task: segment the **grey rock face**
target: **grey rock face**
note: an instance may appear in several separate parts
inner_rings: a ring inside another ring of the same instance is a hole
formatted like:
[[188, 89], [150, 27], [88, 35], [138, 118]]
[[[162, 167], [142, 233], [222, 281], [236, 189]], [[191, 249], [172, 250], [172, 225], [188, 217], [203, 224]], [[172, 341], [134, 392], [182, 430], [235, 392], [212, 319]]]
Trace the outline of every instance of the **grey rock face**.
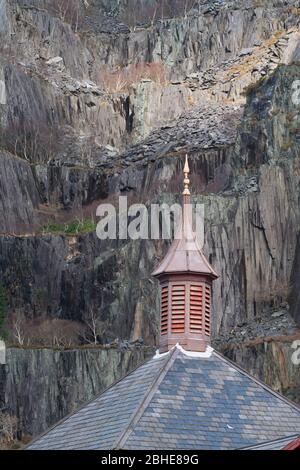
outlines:
[[289, 299], [291, 307], [291, 311], [293, 316], [297, 322], [298, 326], [300, 323], [300, 294], [299, 290], [300, 276], [300, 236], [298, 235], [295, 254], [291, 278], [291, 288], [290, 295]]
[[0, 0], [0, 34], [5, 34], [9, 32], [9, 23], [7, 15], [7, 0]]
[[0, 103], [1, 105], [5, 105], [6, 103], [6, 87], [4, 77], [3, 70], [1, 70], [0, 75]]
[[13, 232], [18, 233], [19, 231], [24, 232], [30, 228], [35, 226], [36, 221], [35, 210], [40, 202], [40, 197], [36, 185], [32, 169], [26, 161], [5, 152], [0, 152], [0, 178], [1, 182], [0, 189], [0, 215], [1, 219], [0, 230], [1, 233]]
[[268, 385], [274, 390], [284, 395], [288, 398], [300, 403], [299, 396], [300, 383], [299, 382], [299, 364], [295, 363], [296, 355], [296, 349], [293, 342], [287, 337], [277, 341], [262, 341], [256, 344], [234, 345], [225, 347], [223, 351], [225, 355], [246, 370], [252, 375], [261, 380]]
[[[67, 238], [62, 235], [47, 235], [40, 237], [2, 237], [0, 251], [1, 261], [1, 278], [5, 285], [11, 284], [11, 308], [16, 309], [20, 307], [31, 317], [46, 316], [57, 317], [85, 321], [91, 308], [104, 321], [102, 341], [111, 341], [116, 338], [133, 339], [143, 338], [149, 344], [155, 344], [157, 331], [157, 309], [156, 296], [152, 296], [155, 288], [148, 275], [152, 268], [155, 249], [152, 242], [144, 243], [122, 243], [115, 244], [101, 243], [94, 233], [85, 236]], [[18, 285], [21, 277], [22, 283]]]
[[91, 399], [142, 363], [153, 354], [151, 350], [144, 348], [122, 351], [115, 349], [88, 349], [64, 351], [54, 351], [45, 349], [25, 350], [12, 348], [7, 350], [6, 365], [0, 365], [1, 383], [0, 400], [2, 409], [7, 409], [18, 418], [20, 430], [25, 434], [36, 435], [42, 432], [62, 418], [76, 409], [83, 403]]
[[297, 33], [295, 33], [291, 39], [289, 46], [285, 52], [283, 62], [287, 64], [295, 62], [299, 62], [300, 56], [300, 43], [299, 38], [300, 36], [298, 31]]
[[[71, 26], [36, 2], [1, 1], [0, 6], [0, 37], [4, 45], [0, 51], [0, 281], [9, 296], [9, 312], [19, 308], [29, 317], [45, 316], [84, 321], [92, 308], [103, 322], [102, 341], [143, 339], [148, 344], [155, 345], [158, 329], [158, 288], [149, 276], [154, 266], [167, 250], [168, 241], [99, 241], [95, 233], [74, 235], [40, 233], [45, 222], [94, 216], [97, 203], [114, 201], [122, 194], [137, 202], [175, 202], [181, 190], [183, 155], [190, 153], [194, 202], [205, 203], [206, 212], [205, 253], [221, 276], [214, 286], [214, 336], [227, 335], [237, 326], [277, 312], [288, 299], [293, 317], [299, 319], [299, 191], [299, 107], [293, 99], [293, 83], [300, 79], [299, 65], [292, 63], [297, 57], [299, 16], [293, 13], [294, 2], [268, 2], [265, 6], [254, 8], [251, 2], [204, 5], [200, 15], [193, 13], [186, 18], [161, 21], [151, 27], [141, 27], [133, 31], [121, 28], [116, 17], [111, 17], [103, 26], [88, 20], [89, 30], [75, 33]], [[5, 398], [8, 408], [22, 418], [26, 432], [36, 433], [67, 413], [78, 403], [127, 370], [118, 353], [77, 351], [67, 352], [9, 350], [11, 371], [7, 371]], [[107, 90], [100, 78], [105, 66], [128, 67], [140, 61], [163, 61], [167, 74], [166, 83], [148, 79], [128, 84], [121, 90]], [[267, 377], [270, 366], [270, 384], [277, 387], [275, 362], [269, 355], [270, 365], [259, 366], [264, 352], [262, 348], [241, 355], [241, 361], [253, 371], [257, 360], [261, 378]], [[32, 390], [41, 390], [43, 410], [35, 414], [33, 401], [38, 395]], [[80, 378], [78, 394], [72, 378], [89, 375], [86, 395]], [[36, 375], [49, 368], [49, 376], [38, 382]], [[28, 394], [21, 389], [27, 383], [26, 370], [30, 376]], [[94, 353], [102, 365], [93, 371]], [[265, 335], [255, 324], [251, 330], [254, 334]], [[106, 32], [107, 25], [117, 25], [115, 29]], [[50, 378], [54, 385], [44, 390]]]
[[98, 137], [103, 145], [110, 144], [115, 146], [120, 144], [126, 133], [126, 108], [123, 97], [116, 98], [101, 94], [86, 82], [75, 82], [81, 91], [79, 95], [65, 91], [65, 87], [70, 81], [57, 80], [50, 83], [35, 76], [30, 77], [30, 70], [9, 64], [6, 60], [2, 61], [0, 56], [1, 68], [2, 72], [0, 76], [5, 76], [5, 86], [1, 84], [3, 102], [0, 106], [0, 118], [2, 125], [0, 136], [4, 146], [8, 147], [14, 153], [35, 163], [48, 163], [59, 153], [62, 159], [68, 143], [68, 135], [72, 138], [75, 133], [80, 145], [79, 151], [81, 160], [88, 160], [89, 152], [89, 147], [82, 142], [78, 136], [88, 137], [91, 132], [87, 129], [95, 129], [93, 135]]
[[[299, 73], [298, 65], [286, 68], [282, 67], [263, 87], [251, 96], [239, 132], [235, 134], [227, 113], [222, 134], [222, 124], [216, 126], [218, 111], [211, 107], [209, 120], [215, 128], [210, 131], [205, 122], [207, 111], [203, 113], [203, 129], [201, 125], [201, 117], [195, 118], [196, 140], [190, 142], [192, 172], [195, 176], [194, 183], [203, 195], [197, 200], [206, 204], [206, 230], [205, 251], [221, 276], [214, 289], [215, 332], [227, 331], [240, 321], [253, 318], [261, 311], [286, 300], [290, 292], [290, 278], [296, 251], [296, 241], [299, 229], [299, 212], [297, 200], [297, 139], [298, 117], [297, 110], [291, 99], [289, 90]], [[2, 265], [2, 279], [6, 286], [19, 285], [13, 296], [14, 307], [26, 306], [28, 312], [41, 310], [55, 316], [55, 309], [64, 318], [84, 319], [89, 305], [95, 306], [107, 324], [108, 329], [115, 333], [118, 328], [114, 313], [117, 308], [128, 327], [122, 329], [124, 337], [132, 335], [137, 298], [151, 296], [155, 288], [146, 282], [156, 261], [153, 256], [159, 244], [143, 241], [123, 243], [110, 242], [102, 243], [93, 234], [76, 237], [80, 256], [70, 262], [64, 261], [68, 253], [68, 240], [64, 237], [7, 237], [0, 240], [4, 261], [13, 247], [26, 252], [26, 276], [18, 268], [19, 259], [12, 270], [7, 260]], [[175, 151], [174, 141], [182, 154], [193, 130], [193, 121], [180, 118], [177, 127], [168, 128], [163, 132], [170, 133], [169, 142], [164, 137], [160, 144], [154, 134], [143, 145], [134, 147], [124, 154], [121, 160], [128, 163], [127, 169], [110, 179], [108, 194], [139, 192], [141, 201], [158, 201], [158, 193], [164, 193], [161, 200], [167, 200], [180, 183], [181, 161], [164, 155]], [[142, 332], [153, 343], [157, 326], [153, 326], [153, 317], [156, 305], [146, 302], [142, 310]], [[36, 290], [44, 289], [42, 284], [64, 286], [49, 290], [41, 305], [36, 306]], [[27, 277], [37, 279], [37, 284], [25, 289]], [[51, 257], [56, 276], [45, 269]], [[41, 254], [33, 264], [34, 252], [41, 249]], [[70, 186], [72, 192], [81, 181], [81, 177]], [[182, 125], [182, 148], [179, 134]], [[197, 140], [203, 149], [197, 150]], [[148, 285], [144, 295], [142, 285]], [[232, 121], [237, 126], [239, 118]], [[39, 272], [43, 272], [45, 277], [39, 277]], [[107, 291], [109, 284], [115, 287]], [[283, 139], [288, 139], [288, 147]], [[172, 190], [173, 180], [176, 187]]]
[[[97, 55], [112, 65], [132, 63], [143, 61], [162, 61], [170, 67], [173, 79], [181, 78], [195, 71], [204, 70], [225, 60], [236, 56], [241, 50], [254, 46], [261, 38], [265, 39], [271, 31], [277, 31], [284, 28], [290, 15], [286, 6], [282, 3], [273, 4], [269, 2], [264, 6], [260, 6], [256, 8], [252, 5], [247, 7], [242, 3], [229, 9], [226, 4], [215, 11], [208, 10], [194, 16], [190, 16], [185, 19], [168, 19], [159, 22], [150, 29], [140, 29], [133, 33], [116, 37], [112, 43], [104, 37], [101, 42], [96, 43], [92, 35], [91, 40], [93, 46], [98, 50]], [[226, 31], [223, 30], [226, 24]]]

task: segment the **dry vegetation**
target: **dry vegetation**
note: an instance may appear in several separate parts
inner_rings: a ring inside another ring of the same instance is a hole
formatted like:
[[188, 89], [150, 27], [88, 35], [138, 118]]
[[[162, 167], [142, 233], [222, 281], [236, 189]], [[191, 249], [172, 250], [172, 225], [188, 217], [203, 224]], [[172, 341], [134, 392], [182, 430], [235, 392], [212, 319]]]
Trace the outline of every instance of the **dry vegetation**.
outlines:
[[129, 66], [125, 68], [114, 70], [108, 67], [104, 67], [98, 74], [96, 79], [100, 86], [108, 92], [113, 93], [120, 93], [128, 91], [129, 87], [134, 84], [146, 79], [150, 80], [163, 86], [167, 83], [168, 77], [166, 68], [162, 62], [153, 62], [151, 63], [140, 63]]
[[299, 7], [295, 7], [289, 6], [287, 9], [288, 12], [294, 15], [299, 16], [300, 16], [300, 9]]
[[25, 121], [15, 121], [6, 125], [6, 127], [0, 128], [0, 146], [6, 149], [11, 153], [28, 161], [47, 161], [55, 155], [59, 147], [59, 142], [61, 134], [61, 129], [57, 126], [44, 124], [40, 121], [29, 120]]
[[17, 417], [11, 414], [4, 409], [0, 411], [0, 451], [5, 450], [17, 450], [21, 449], [24, 445], [28, 444], [32, 439], [32, 437], [27, 435], [23, 435], [20, 431], [19, 421]]
[[[282, 31], [280, 30], [275, 33], [272, 37], [267, 40], [260, 46], [256, 48], [252, 54], [241, 59], [238, 63], [234, 64], [227, 70], [227, 75], [229, 79], [233, 74], [239, 74], [239, 76], [243, 76], [253, 71], [253, 67], [264, 57], [268, 49], [272, 46], [278, 42], [278, 40], [286, 34], [286, 31]], [[291, 28], [289, 31], [293, 31]]]
[[104, 325], [97, 314], [91, 311], [84, 322], [80, 322], [64, 319], [40, 317], [32, 319], [28, 318], [22, 311], [16, 310], [9, 313], [5, 326], [7, 341], [10, 346], [27, 347], [48, 347], [56, 349], [66, 349], [91, 344], [98, 345], [101, 338], [104, 332]]
[[33, 345], [35, 346], [60, 348], [69, 347], [75, 345], [80, 344], [80, 336], [83, 331], [84, 325], [78, 322], [68, 320], [43, 318], [29, 319], [20, 311], [15, 311], [9, 315], [6, 328], [9, 344], [25, 347]]
[[8, 449], [12, 447], [15, 441], [18, 427], [18, 421], [16, 417], [11, 415], [6, 412], [0, 411], [0, 450]]

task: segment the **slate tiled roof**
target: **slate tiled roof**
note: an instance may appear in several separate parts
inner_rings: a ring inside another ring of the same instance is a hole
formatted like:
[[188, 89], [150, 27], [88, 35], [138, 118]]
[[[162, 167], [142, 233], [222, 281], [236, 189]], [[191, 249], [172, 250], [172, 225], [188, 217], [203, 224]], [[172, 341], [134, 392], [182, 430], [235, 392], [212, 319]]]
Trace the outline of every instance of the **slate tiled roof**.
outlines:
[[300, 409], [263, 385], [214, 351], [208, 356], [187, 354], [179, 348], [174, 348], [171, 352], [153, 359], [140, 367], [29, 445], [29, 449], [147, 449], [155, 450], [194, 449], [232, 449], [243, 448], [286, 437], [300, 433]]

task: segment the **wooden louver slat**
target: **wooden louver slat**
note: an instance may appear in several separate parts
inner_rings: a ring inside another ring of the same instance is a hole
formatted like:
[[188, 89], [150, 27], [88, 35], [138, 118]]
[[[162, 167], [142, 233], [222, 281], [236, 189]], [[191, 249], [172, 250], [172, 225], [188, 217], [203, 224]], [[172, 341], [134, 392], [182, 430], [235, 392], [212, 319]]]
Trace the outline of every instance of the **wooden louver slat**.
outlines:
[[172, 310], [171, 327], [172, 333], [184, 333], [185, 329], [185, 302], [186, 298], [185, 293], [185, 285], [172, 285]]
[[168, 286], [164, 286], [166, 287], [162, 287], [161, 296], [161, 335], [163, 335], [167, 334], [168, 326], [168, 314], [169, 298], [168, 300], [169, 291]]
[[190, 289], [190, 331], [193, 333], [201, 333], [202, 329], [202, 321], [203, 299], [203, 290], [202, 285], [191, 284]]
[[210, 286], [206, 285], [205, 288], [205, 300], [204, 323], [204, 328], [205, 334], [209, 336], [211, 327], [210, 325], [211, 321], [210, 317], [211, 315], [211, 290]]

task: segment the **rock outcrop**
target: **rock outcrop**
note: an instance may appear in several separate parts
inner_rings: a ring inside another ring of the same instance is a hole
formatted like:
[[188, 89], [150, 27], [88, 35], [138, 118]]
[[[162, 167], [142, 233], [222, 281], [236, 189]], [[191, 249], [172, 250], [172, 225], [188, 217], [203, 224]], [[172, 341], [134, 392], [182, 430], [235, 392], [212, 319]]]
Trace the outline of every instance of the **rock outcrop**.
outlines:
[[243, 344], [233, 344], [224, 348], [224, 354], [252, 375], [267, 384], [274, 390], [284, 395], [288, 398], [300, 404], [299, 396], [300, 386], [299, 366], [300, 364], [300, 335], [293, 337], [281, 337], [277, 340], [273, 338], [266, 338]]
[[[242, 320], [251, 320], [263, 310], [288, 300], [291, 288], [290, 281], [296, 250], [296, 242], [299, 230], [299, 213], [297, 196], [299, 177], [297, 144], [299, 123], [297, 108], [290, 97], [293, 84], [299, 73], [299, 66], [283, 66], [257, 90], [250, 95], [240, 127], [240, 109], [223, 108], [226, 118], [222, 121], [222, 108], [213, 109], [215, 105], [199, 108], [194, 119], [179, 118], [176, 125], [161, 130], [157, 139], [155, 130], [142, 144], [137, 144], [115, 159], [124, 169], [117, 169], [112, 176], [106, 171], [107, 191], [108, 196], [139, 193], [143, 202], [172, 200], [172, 182], [178, 181], [181, 164], [172, 154], [183, 154], [187, 147], [190, 151], [192, 172], [196, 175], [194, 184], [203, 194], [196, 200], [206, 204], [206, 251], [221, 274], [214, 291], [215, 319], [215, 331], [228, 330]], [[144, 295], [151, 296], [152, 284], [147, 280], [155, 262], [156, 244], [152, 241], [99, 241], [94, 233], [76, 236], [78, 256], [68, 258], [68, 238], [64, 235], [37, 235], [32, 232], [31, 236], [5, 236], [0, 239], [2, 258], [2, 277], [4, 284], [10, 286], [13, 308], [23, 308], [28, 312], [44, 312], [54, 316], [58, 312], [64, 318], [84, 319], [89, 307], [93, 306], [107, 321], [108, 329], [117, 333], [120, 323], [113, 321], [117, 309], [127, 322], [132, 316], [139, 298], [143, 297], [140, 282], [148, 286]], [[89, 184], [86, 171], [66, 168], [64, 172], [65, 181], [56, 180], [62, 190], [59, 199], [63, 202], [68, 189], [74, 194], [85, 184]], [[28, 179], [27, 189], [22, 192], [28, 197], [27, 212], [37, 205], [40, 183], [35, 173], [36, 191], [32, 189], [32, 180]], [[148, 313], [151, 307], [146, 301], [143, 332], [153, 330], [153, 314]], [[20, 257], [11, 260], [11, 251], [20, 252]], [[121, 330], [126, 339], [132, 328]], [[115, 286], [106, 295], [105, 285]], [[8, 208], [11, 191], [6, 191]], [[22, 252], [26, 261], [21, 267]], [[53, 175], [55, 167], [50, 167], [49, 173]], [[207, 118], [212, 127], [206, 125]], [[29, 175], [33, 178], [29, 165]]]
[[76, 409], [83, 403], [91, 399], [143, 362], [154, 353], [149, 348], [135, 348], [125, 350], [113, 349], [81, 349], [66, 351], [55, 351], [48, 349], [20, 349], [12, 348], [7, 350], [7, 365], [0, 365], [1, 387], [0, 403], [2, 411], [8, 410], [12, 414], [17, 417], [19, 429], [24, 435], [37, 435]]
[[[100, 340], [105, 343], [115, 339], [134, 340], [142, 338], [147, 345], [155, 345], [158, 329], [158, 291], [150, 273], [167, 248], [168, 242], [160, 240], [99, 240], [94, 232], [65, 234], [64, 224], [73, 219], [95, 218], [96, 206], [102, 202], [117, 202], [120, 195], [127, 195], [129, 202], [155, 203], [176, 201], [181, 183], [183, 155], [189, 152], [192, 174], [193, 201], [205, 204], [205, 253], [220, 275], [214, 290], [214, 337], [223, 339], [245, 329], [262, 338], [269, 335], [255, 326], [278, 310], [289, 312], [299, 325], [299, 256], [300, 251], [299, 170], [299, 110], [298, 87], [300, 78], [299, 53], [299, 6], [295, 1], [204, 2], [184, 18], [166, 19], [132, 28], [122, 24], [117, 6], [108, 11], [108, 2], [91, 2], [80, 24], [74, 24], [51, 7], [51, 1], [0, 0], [0, 282], [8, 297], [8, 315], [20, 310], [29, 318], [57, 318], [85, 322], [92, 309], [102, 321], [103, 329]], [[76, 405], [127, 371], [142, 358], [142, 352], [122, 359], [118, 352], [82, 351], [62, 352], [10, 349], [8, 356], [7, 390], [15, 390], [6, 406], [24, 421], [24, 431], [36, 434], [71, 410]], [[229, 356], [282, 392], [297, 385], [297, 367], [289, 365], [288, 339], [282, 344], [278, 338], [275, 346], [263, 341], [254, 347], [231, 348]], [[36, 419], [32, 407], [21, 389], [28, 368], [31, 374], [30, 391], [42, 387], [34, 378], [49, 363], [54, 384], [42, 405], [51, 410]], [[79, 392], [72, 384], [64, 401], [54, 404], [65, 382], [81, 373], [89, 374], [86, 396], [82, 381]], [[96, 380], [97, 370], [88, 363], [97, 353], [101, 364], [108, 361]], [[298, 329], [292, 321], [281, 336], [293, 338]], [[278, 354], [284, 358], [280, 372], [275, 364]], [[51, 231], [51, 223], [61, 224], [62, 230]]]

